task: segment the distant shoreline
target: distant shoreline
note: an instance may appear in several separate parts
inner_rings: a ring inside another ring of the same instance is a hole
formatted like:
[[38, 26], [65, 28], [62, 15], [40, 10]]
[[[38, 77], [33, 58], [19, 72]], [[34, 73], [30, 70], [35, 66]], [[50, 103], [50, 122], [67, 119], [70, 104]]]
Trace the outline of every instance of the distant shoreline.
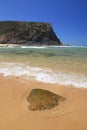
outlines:
[[32, 45], [18, 44], [4, 44], [0, 43], [0, 47], [18, 47], [25, 48], [29, 47], [38, 48], [39, 47], [40, 48], [45, 47], [43, 48], [48, 47], [61, 47], [59, 48], [64, 47], [78, 47], [76, 48], [82, 47], [87, 48], [87, 46], [77, 46], [69, 45], [71, 46], [63, 45], [62, 46], [56, 45]]

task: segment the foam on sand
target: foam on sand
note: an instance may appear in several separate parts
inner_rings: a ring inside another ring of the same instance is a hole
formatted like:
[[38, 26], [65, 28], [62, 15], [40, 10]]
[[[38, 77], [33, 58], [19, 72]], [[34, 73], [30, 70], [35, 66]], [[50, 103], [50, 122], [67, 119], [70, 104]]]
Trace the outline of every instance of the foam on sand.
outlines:
[[70, 73], [70, 74], [58, 72], [53, 72], [52, 70], [44, 69], [36, 67], [31, 67], [27, 65], [18, 63], [11, 63], [5, 62], [1, 62], [0, 65], [0, 73], [3, 74], [5, 75], [3, 76], [23, 76], [25, 79], [30, 80], [28, 79], [32, 78], [38, 81], [46, 83], [56, 84], [67, 85], [71, 85], [75, 87], [81, 88], [82, 87], [87, 88], [87, 77], [83, 75], [79, 75]]

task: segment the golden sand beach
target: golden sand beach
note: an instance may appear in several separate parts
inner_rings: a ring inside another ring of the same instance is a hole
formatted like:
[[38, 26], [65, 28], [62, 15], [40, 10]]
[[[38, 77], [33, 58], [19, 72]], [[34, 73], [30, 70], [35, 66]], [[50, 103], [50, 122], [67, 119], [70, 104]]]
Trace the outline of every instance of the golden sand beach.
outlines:
[[[87, 128], [87, 89], [79, 88], [80, 89], [70, 86], [63, 86], [48, 84], [43, 83], [32, 80], [26, 81], [21, 78], [13, 77], [3, 77], [1, 74], [0, 79], [0, 130], [86, 130]], [[28, 106], [29, 104], [26, 99], [28, 97], [27, 96], [33, 88], [40, 88], [45, 89], [60, 95], [64, 96], [67, 99], [62, 102], [56, 107], [52, 109], [48, 110], [40, 111], [32, 111], [28, 110]]]

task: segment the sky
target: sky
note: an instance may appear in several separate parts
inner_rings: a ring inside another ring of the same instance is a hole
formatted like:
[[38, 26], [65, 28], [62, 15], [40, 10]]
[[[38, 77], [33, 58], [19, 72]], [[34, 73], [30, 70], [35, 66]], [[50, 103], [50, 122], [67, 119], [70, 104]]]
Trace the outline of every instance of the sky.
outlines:
[[56, 34], [61, 41], [61, 42], [65, 44], [76, 45], [86, 45], [87, 47], [87, 0], [0, 0], [0, 21], [5, 21], [9, 20], [16, 21], [26, 21], [43, 22], [50, 22]]

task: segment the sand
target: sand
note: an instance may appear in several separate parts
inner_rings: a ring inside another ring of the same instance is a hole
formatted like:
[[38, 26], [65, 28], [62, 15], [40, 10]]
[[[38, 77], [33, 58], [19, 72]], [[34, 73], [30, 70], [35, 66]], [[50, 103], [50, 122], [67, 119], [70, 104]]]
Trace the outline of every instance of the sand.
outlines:
[[[3, 77], [1, 74], [0, 79], [0, 130], [87, 130], [87, 89], [75, 88], [71, 86], [62, 86], [49, 84], [45, 84], [32, 80], [28, 81], [24, 81], [22, 78], [14, 77]], [[40, 88], [49, 90], [57, 94], [59, 94], [67, 98], [56, 107], [50, 110], [38, 111], [29, 111], [28, 109], [28, 105], [29, 105], [26, 99], [27, 96], [33, 88]]]
[[17, 44], [4, 44], [6, 43], [2, 44], [0, 42], [0, 47], [12, 47], [21, 46]]

